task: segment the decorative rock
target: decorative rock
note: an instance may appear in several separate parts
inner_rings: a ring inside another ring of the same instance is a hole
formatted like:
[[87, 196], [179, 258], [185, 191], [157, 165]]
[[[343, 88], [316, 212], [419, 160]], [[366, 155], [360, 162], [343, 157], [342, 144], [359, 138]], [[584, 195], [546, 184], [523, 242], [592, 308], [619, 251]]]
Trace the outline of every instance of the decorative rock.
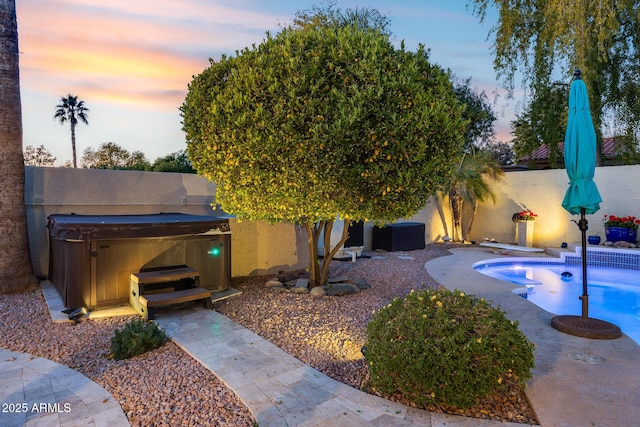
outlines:
[[298, 279], [293, 279], [295, 280], [292, 280], [285, 282], [285, 286], [288, 288], [292, 288], [296, 286], [297, 280]]
[[295, 281], [300, 276], [296, 273], [287, 273], [283, 278], [283, 282]]
[[331, 285], [327, 291], [327, 295], [334, 296], [343, 296], [353, 294], [359, 292], [359, 288], [354, 285], [346, 283], [337, 283]]
[[624, 241], [618, 241], [614, 243], [613, 246], [617, 248], [635, 248], [636, 246], [637, 245]]
[[328, 293], [327, 292], [323, 287], [317, 286], [313, 288], [309, 292], [311, 296], [316, 297], [324, 296]]
[[295, 285], [295, 287], [301, 287], [308, 288], [309, 283], [309, 279], [297, 279]]
[[268, 281], [267, 281], [264, 286], [267, 288], [283, 287], [283, 283], [280, 281], [276, 279], [272, 279]]
[[370, 286], [367, 282], [366, 279], [360, 278], [358, 279], [357, 279], [352, 283], [356, 286], [361, 290], [368, 289], [370, 288]]
[[296, 279], [296, 280], [293, 287], [292, 286], [291, 292], [300, 294], [304, 294], [309, 293], [308, 285], [310, 280], [306, 279]]
[[349, 278], [342, 276], [339, 277], [336, 277], [327, 279], [327, 283], [331, 284], [336, 283], [340, 283], [347, 282]]

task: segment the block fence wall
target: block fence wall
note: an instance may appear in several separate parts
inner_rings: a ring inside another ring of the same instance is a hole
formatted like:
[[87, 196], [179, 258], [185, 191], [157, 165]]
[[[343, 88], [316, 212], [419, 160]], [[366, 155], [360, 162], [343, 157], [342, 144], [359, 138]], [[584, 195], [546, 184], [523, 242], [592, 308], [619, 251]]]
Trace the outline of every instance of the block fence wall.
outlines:
[[[25, 206], [27, 215], [31, 254], [36, 274], [43, 276], [48, 272], [48, 252], [47, 217], [53, 213], [102, 214], [140, 214], [172, 212], [217, 216], [224, 213], [210, 206], [215, 198], [216, 186], [198, 175], [187, 174], [37, 167], [26, 166]], [[511, 220], [512, 214], [525, 208], [533, 210], [538, 216], [534, 228], [533, 245], [540, 247], [557, 247], [563, 242], [571, 243], [580, 241], [580, 232], [572, 220], [577, 220], [579, 216], [571, 216], [560, 206], [569, 181], [564, 170], [507, 172], [501, 180], [491, 183], [491, 187], [496, 195], [496, 204], [488, 201], [478, 207], [470, 238], [479, 242], [486, 238], [512, 244], [515, 239], [515, 225]], [[308, 267], [307, 236], [303, 228], [294, 224], [271, 224], [232, 219], [232, 276], [254, 275], [299, 269]], [[595, 179], [603, 199], [599, 213], [587, 216], [590, 234], [605, 235], [602, 220], [604, 214], [640, 216], [640, 165], [596, 168]], [[450, 211], [447, 200], [440, 202], [433, 198], [415, 217], [398, 220], [424, 222], [426, 243], [442, 241], [443, 237], [452, 233]], [[366, 250], [371, 248], [371, 224], [366, 224], [364, 242]]]
[[[205, 179], [193, 174], [37, 167], [26, 166], [25, 175], [25, 204], [27, 216], [30, 248], [35, 273], [40, 276], [46, 276], [48, 272], [49, 251], [47, 217], [52, 214], [76, 214], [99, 215], [122, 214], [147, 214], [169, 212], [215, 216], [224, 215], [222, 211], [214, 209], [211, 205], [214, 200], [216, 187]], [[290, 224], [271, 224], [231, 219], [232, 276], [254, 275], [305, 268], [308, 264], [306, 245], [306, 234], [301, 227]]]

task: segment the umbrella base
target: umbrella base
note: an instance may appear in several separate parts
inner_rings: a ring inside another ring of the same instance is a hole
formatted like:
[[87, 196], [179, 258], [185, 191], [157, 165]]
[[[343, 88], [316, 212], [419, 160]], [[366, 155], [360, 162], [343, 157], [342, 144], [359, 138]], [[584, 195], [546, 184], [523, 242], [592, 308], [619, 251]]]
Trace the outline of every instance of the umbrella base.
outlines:
[[614, 339], [619, 338], [622, 334], [619, 327], [611, 323], [602, 320], [591, 318], [584, 318], [580, 316], [572, 315], [555, 316], [551, 320], [551, 325], [556, 329], [570, 335], [594, 339]]

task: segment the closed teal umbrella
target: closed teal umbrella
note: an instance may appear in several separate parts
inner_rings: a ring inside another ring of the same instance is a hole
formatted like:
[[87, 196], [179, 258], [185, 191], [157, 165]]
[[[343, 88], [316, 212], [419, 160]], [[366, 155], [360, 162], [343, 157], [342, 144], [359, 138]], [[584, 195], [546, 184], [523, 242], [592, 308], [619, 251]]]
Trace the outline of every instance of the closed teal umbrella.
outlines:
[[572, 214], [581, 214], [581, 208], [585, 209], [585, 214], [593, 214], [599, 210], [602, 199], [593, 178], [594, 178], [596, 154], [596, 135], [590, 111], [588, 95], [585, 83], [579, 76], [579, 70], [575, 79], [572, 83], [570, 89], [568, 119], [564, 145], [564, 154], [565, 166], [570, 182], [562, 204], [565, 209]]
[[582, 316], [563, 315], [553, 317], [551, 323], [553, 327], [563, 332], [573, 335], [590, 338], [613, 339], [621, 336], [621, 330], [617, 326], [599, 319], [593, 319], [588, 316], [587, 254], [586, 233], [589, 226], [584, 214], [593, 214], [599, 210], [602, 199], [593, 178], [595, 170], [596, 150], [596, 135], [590, 111], [587, 90], [580, 71], [576, 70], [570, 89], [568, 119], [565, 137], [565, 145], [564, 156], [566, 170], [570, 181], [562, 205], [569, 213], [581, 215], [578, 225], [581, 232], [582, 242], [582, 272], [583, 294], [579, 297], [582, 301]]

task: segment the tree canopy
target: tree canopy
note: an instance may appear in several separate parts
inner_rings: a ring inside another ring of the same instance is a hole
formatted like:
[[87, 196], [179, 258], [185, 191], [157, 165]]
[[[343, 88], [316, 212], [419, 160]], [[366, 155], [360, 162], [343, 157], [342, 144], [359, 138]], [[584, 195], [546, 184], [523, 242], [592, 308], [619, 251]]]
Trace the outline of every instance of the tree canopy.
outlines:
[[563, 164], [562, 153], [559, 148], [559, 143], [564, 140], [568, 114], [568, 107], [569, 85], [557, 82], [547, 88], [542, 88], [526, 107], [524, 111], [516, 116], [516, 120], [512, 122], [514, 138], [513, 142], [515, 154], [519, 158], [529, 155], [543, 144], [547, 145], [549, 149], [549, 161], [552, 168], [558, 167]]
[[43, 145], [36, 147], [29, 145], [24, 148], [24, 164], [32, 166], [54, 166], [56, 159]]
[[322, 6], [314, 5], [309, 9], [297, 11], [290, 28], [295, 29], [301, 29], [313, 27], [337, 27], [354, 26], [361, 30], [375, 30], [390, 36], [390, 26], [391, 22], [390, 18], [381, 14], [377, 9], [367, 8], [348, 8], [344, 10], [339, 8], [336, 1], [331, 0], [324, 3]]
[[111, 169], [134, 170], [138, 170], [142, 171], [150, 169], [150, 165], [144, 154], [138, 150], [131, 153], [127, 150], [114, 142], [105, 142], [99, 146], [98, 150], [93, 150], [90, 146], [84, 151], [82, 159], [82, 167], [93, 169]]
[[148, 161], [144, 153], [140, 151], [129, 152], [128, 150], [113, 142], [107, 142], [100, 145], [96, 151], [90, 146], [84, 151], [81, 163], [82, 167], [93, 169], [130, 170], [158, 172], [191, 173], [196, 173], [189, 160], [185, 150], [181, 150], [156, 159], [153, 164]]
[[61, 97], [59, 104], [55, 108], [54, 120], [58, 121], [62, 124], [69, 122], [70, 124], [72, 147], [73, 163], [73, 168], [77, 167], [76, 144], [76, 139], [75, 130], [78, 120], [88, 125], [88, 114], [89, 110], [86, 106], [84, 100], [78, 100], [77, 96], [69, 94], [65, 97]]
[[469, 152], [475, 147], [482, 147], [486, 146], [494, 141], [495, 135], [493, 123], [497, 120], [494, 112], [484, 91], [478, 92], [471, 85], [471, 77], [466, 80], [454, 83], [454, 94], [464, 106], [463, 117], [467, 122], [466, 130], [464, 134], [464, 144], [465, 152]]
[[170, 154], [163, 157], [157, 158], [151, 167], [151, 170], [157, 172], [165, 172], [188, 173], [196, 173], [191, 163], [185, 150], [181, 150]]
[[[463, 114], [466, 124], [464, 135], [464, 154], [459, 159], [447, 187], [447, 193], [451, 207], [453, 232], [452, 237], [454, 241], [463, 241], [468, 240], [477, 208], [477, 203], [490, 198], [495, 202], [495, 196], [489, 185], [488, 180], [495, 180], [503, 174], [500, 165], [496, 158], [487, 149], [495, 144], [494, 124], [496, 117], [484, 91], [479, 92], [471, 86], [471, 78], [454, 84], [454, 94], [464, 107]], [[463, 208], [468, 205], [471, 212], [471, 217], [466, 227], [463, 227]], [[446, 221], [442, 222], [447, 234]]]
[[[223, 57], [193, 79], [181, 111], [189, 156], [198, 172], [217, 184], [216, 202], [226, 211], [245, 219], [273, 222], [298, 222], [304, 224], [317, 244], [317, 223], [333, 222], [336, 217], [348, 220], [394, 221], [413, 214], [424, 207], [430, 195], [445, 188], [462, 145], [465, 121], [461, 117], [462, 107], [454, 95], [448, 73], [429, 62], [428, 53], [422, 45], [414, 52], [394, 48], [388, 36], [377, 30], [345, 25], [286, 28], [274, 37], [269, 34], [261, 44], [237, 52], [235, 57]], [[314, 242], [310, 240], [310, 253], [315, 260]]]
[[525, 86], [529, 89], [531, 97], [535, 97], [551, 86], [551, 82], [559, 75], [568, 81], [575, 68], [581, 69], [583, 78], [588, 88], [591, 108], [598, 137], [598, 145], [601, 146], [603, 117], [611, 118], [614, 127], [613, 132], [626, 135], [633, 144], [637, 144], [640, 128], [640, 85], [637, 74], [640, 63], [640, 0], [613, 0], [609, 1], [589, 0], [570, 2], [562, 0], [473, 0], [474, 13], [484, 20], [488, 7], [495, 6], [499, 13], [499, 21], [491, 30], [494, 40], [494, 69], [512, 93], [517, 73], [523, 72]]

